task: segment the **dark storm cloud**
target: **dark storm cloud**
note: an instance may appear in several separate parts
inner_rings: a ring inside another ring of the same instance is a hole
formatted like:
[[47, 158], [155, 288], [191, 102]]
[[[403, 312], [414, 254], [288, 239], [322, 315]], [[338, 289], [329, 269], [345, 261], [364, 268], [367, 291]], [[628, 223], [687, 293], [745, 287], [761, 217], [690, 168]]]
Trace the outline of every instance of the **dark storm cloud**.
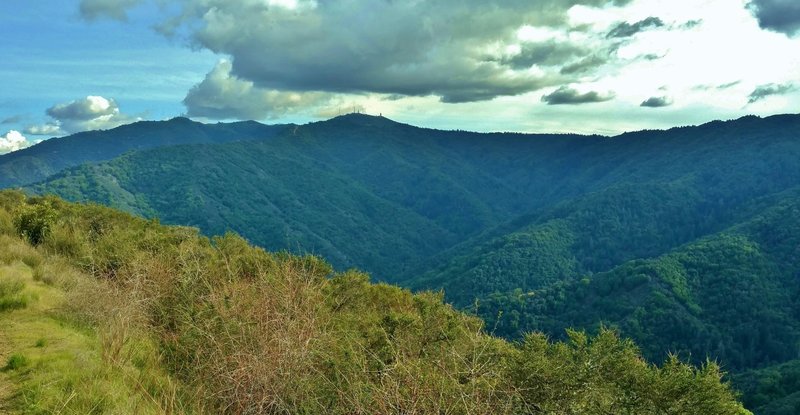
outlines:
[[787, 94], [798, 90], [798, 86], [792, 83], [778, 84], [770, 83], [772, 84], [758, 85], [748, 97], [748, 103], [751, 104], [764, 99], [770, 96]]
[[666, 96], [658, 96], [649, 98], [641, 103], [640, 106], [642, 107], [657, 108], [670, 106], [673, 102], [672, 99]]
[[658, 17], [649, 17], [645, 19], [634, 23], [622, 22], [609, 31], [606, 38], [621, 38], [630, 37], [640, 32], [664, 26], [664, 22]]
[[[190, 41], [195, 47], [204, 48], [231, 58], [231, 75], [264, 90], [342, 93], [374, 93], [409, 96], [438, 96], [443, 102], [463, 102], [487, 100], [500, 96], [517, 95], [565, 82], [557, 68], [570, 61], [556, 62], [565, 54], [572, 58], [569, 46], [529, 50], [530, 54], [511, 60], [496, 52], [498, 47], [518, 43], [517, 32], [524, 25], [567, 28], [567, 10], [576, 5], [602, 7], [610, 3], [606, 0], [515, 0], [492, 2], [474, 0], [382, 1], [371, 0], [325, 1], [298, 0], [295, 7], [285, 8], [275, 1], [259, 0], [182, 0], [179, 15], [163, 20], [161, 27], [164, 33], [189, 33]], [[554, 66], [548, 73], [534, 73], [523, 68], [540, 59]], [[125, 11], [124, 6], [119, 10], [105, 10], [103, 14], [119, 17]], [[624, 5], [631, 0], [614, 0], [609, 4]], [[82, 6], [95, 1], [84, 0]], [[498, 54], [487, 59], [487, 54]]]
[[800, 1], [796, 0], [753, 0], [748, 5], [748, 7], [758, 20], [760, 27], [792, 36], [800, 33]]
[[574, 105], [604, 102], [613, 99], [614, 95], [610, 93], [604, 94], [594, 91], [590, 91], [585, 93], [581, 93], [576, 90], [566, 86], [562, 86], [550, 94], [542, 96], [541, 100], [549, 105]]

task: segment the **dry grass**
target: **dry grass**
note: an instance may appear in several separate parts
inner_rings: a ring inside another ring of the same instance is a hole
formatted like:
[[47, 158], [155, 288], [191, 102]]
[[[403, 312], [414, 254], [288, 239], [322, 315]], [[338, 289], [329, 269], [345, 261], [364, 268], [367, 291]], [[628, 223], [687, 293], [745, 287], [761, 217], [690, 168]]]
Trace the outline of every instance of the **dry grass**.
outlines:
[[20, 261], [32, 268], [38, 267], [43, 261], [43, 257], [40, 252], [20, 239], [9, 235], [0, 235], [0, 264], [11, 264], [16, 261]]

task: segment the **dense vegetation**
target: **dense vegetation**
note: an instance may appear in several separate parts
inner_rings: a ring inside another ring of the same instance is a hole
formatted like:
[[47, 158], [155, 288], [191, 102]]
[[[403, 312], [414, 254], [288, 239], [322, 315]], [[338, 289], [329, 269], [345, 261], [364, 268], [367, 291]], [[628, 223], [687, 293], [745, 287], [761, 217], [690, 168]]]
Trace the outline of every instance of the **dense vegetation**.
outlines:
[[492, 134], [420, 129], [378, 117], [350, 115], [323, 122], [289, 128], [246, 141], [181, 145], [131, 152], [106, 162], [65, 169], [28, 189], [37, 193], [54, 193], [71, 200], [99, 202], [169, 223], [196, 226], [207, 236], [234, 230], [263, 248], [321, 255], [339, 271], [354, 267], [366, 270], [376, 278], [416, 290], [443, 289], [447, 301], [484, 317], [495, 334], [519, 340], [533, 329], [564, 340], [567, 326], [599, 333], [600, 327], [612, 326], [638, 343], [650, 361], [662, 361], [671, 351], [699, 365], [709, 356], [731, 370], [756, 376], [777, 365], [800, 358], [799, 334], [796, 194], [800, 181], [800, 116], [751, 117], [663, 131], [645, 131], [613, 137], [561, 135]]
[[366, 275], [357, 271], [338, 273], [318, 257], [268, 253], [233, 234], [207, 239], [191, 228], [169, 227], [99, 206], [70, 204], [53, 197], [27, 198], [18, 192], [0, 191], [0, 286], [14, 288], [0, 290], [0, 302], [26, 297], [25, 302], [3, 309], [1, 353], [6, 359], [0, 382], [9, 381], [14, 389], [6, 409], [32, 413], [314, 413], [587, 414], [746, 414], [713, 362], [695, 369], [671, 355], [660, 368], [644, 361], [633, 344], [604, 329], [595, 336], [569, 330], [569, 341], [552, 343], [542, 334], [532, 334], [515, 344], [484, 334], [481, 322], [444, 304], [439, 293], [414, 293], [390, 285], [370, 283]]
[[268, 126], [253, 122], [245, 122], [209, 125], [193, 122], [185, 118], [176, 118], [166, 122], [139, 122], [107, 131], [92, 131], [80, 133], [71, 136], [50, 139], [31, 147], [0, 156], [0, 188], [23, 186], [42, 180], [66, 168], [89, 162], [109, 160], [131, 150], [138, 150], [182, 144], [197, 143], [218, 143], [254, 139], [267, 139], [292, 126]]
[[792, 415], [800, 413], [800, 360], [794, 360], [782, 364], [743, 373], [735, 378], [735, 382], [746, 395], [746, 405], [760, 415]]
[[[556, 333], [566, 327], [598, 327], [602, 323], [615, 326], [642, 344], [646, 355], [654, 358], [668, 351], [684, 353], [698, 361], [710, 356], [718, 358], [732, 369], [763, 366], [796, 358], [800, 331], [800, 283], [797, 279], [800, 268], [796, 255], [800, 234], [800, 198], [793, 192], [744, 223], [683, 246], [657, 258], [629, 261], [606, 272], [564, 281], [539, 290], [491, 295], [481, 304], [499, 334], [510, 335], [529, 329]], [[495, 319], [498, 308], [505, 313]]]

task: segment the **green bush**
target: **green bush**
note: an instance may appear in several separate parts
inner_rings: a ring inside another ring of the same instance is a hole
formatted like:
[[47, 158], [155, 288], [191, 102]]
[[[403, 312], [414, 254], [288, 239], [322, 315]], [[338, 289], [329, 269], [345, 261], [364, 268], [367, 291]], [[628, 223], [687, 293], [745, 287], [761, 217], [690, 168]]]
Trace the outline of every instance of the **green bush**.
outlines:
[[30, 244], [36, 246], [42, 243], [49, 233], [57, 218], [57, 213], [48, 200], [37, 200], [36, 202], [21, 206], [17, 212], [13, 220], [15, 228], [18, 234], [26, 238]]

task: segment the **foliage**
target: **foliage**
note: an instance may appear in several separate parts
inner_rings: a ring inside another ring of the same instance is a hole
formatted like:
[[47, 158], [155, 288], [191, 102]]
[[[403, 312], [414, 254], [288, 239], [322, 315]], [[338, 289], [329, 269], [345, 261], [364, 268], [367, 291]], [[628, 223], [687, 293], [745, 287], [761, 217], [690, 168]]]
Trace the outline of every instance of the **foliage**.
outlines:
[[[391, 285], [370, 283], [367, 275], [354, 270], [339, 274], [317, 257], [265, 252], [232, 233], [209, 240], [191, 229], [165, 226], [97, 206], [76, 205], [49, 200], [57, 215], [52, 231], [37, 248], [43, 254], [42, 281], [51, 280], [47, 273], [65, 273], [72, 266], [89, 275], [75, 275], [71, 283], [39, 288], [50, 297], [59, 285], [67, 291], [62, 321], [98, 333], [72, 346], [97, 347], [90, 368], [81, 369], [39, 357], [26, 376], [18, 378], [22, 402], [35, 403], [35, 411], [53, 411], [62, 404], [78, 412], [95, 402], [104, 411], [133, 411], [120, 396], [149, 396], [144, 413], [160, 407], [166, 412], [227, 413], [389, 413], [515, 414], [542, 411], [550, 413], [691, 413], [694, 407], [710, 414], [746, 413], [714, 364], [697, 369], [671, 358], [662, 368], [646, 363], [631, 343], [606, 330], [593, 337], [572, 331], [570, 342], [549, 342], [543, 335], [532, 335], [518, 345], [484, 334], [481, 321], [443, 303], [441, 294], [426, 292], [415, 294]], [[34, 346], [41, 333], [29, 333], [25, 341], [27, 353], [44, 353], [56, 345]], [[45, 383], [44, 366], [70, 374], [65, 382]], [[73, 389], [68, 386], [110, 384], [114, 389]], [[126, 389], [131, 377], [138, 379], [143, 389]], [[41, 199], [29, 199], [27, 204], [47, 203]], [[91, 373], [97, 374], [90, 382], [81, 376]]]
[[745, 403], [757, 413], [761, 415], [785, 415], [796, 414], [800, 409], [800, 360], [792, 360], [792, 361], [760, 369], [745, 372], [734, 377], [734, 383], [744, 392]]
[[514, 291], [489, 295], [480, 302], [479, 313], [487, 318], [497, 334], [512, 336], [521, 331], [540, 330], [557, 334], [567, 327], [597, 328], [604, 324], [614, 326], [641, 345], [647, 358], [659, 360], [670, 350], [699, 364], [707, 357], [718, 360], [728, 368], [740, 370], [774, 364], [798, 358], [796, 345], [800, 338], [800, 323], [798, 319], [800, 284], [796, 277], [800, 271], [796, 258], [797, 236], [800, 232], [800, 198], [795, 190], [776, 199], [755, 202], [755, 214], [749, 219], [724, 231], [683, 246], [657, 258], [630, 261], [605, 272], [570, 280], [531, 292]]
[[27, 204], [20, 207], [13, 220], [16, 231], [30, 242], [34, 246], [39, 245], [49, 233], [53, 225], [56, 218], [56, 212], [48, 202], [43, 203]]
[[47, 140], [35, 146], [0, 156], [0, 188], [12, 188], [26, 185], [40, 181], [64, 169], [85, 163], [108, 160], [130, 151], [193, 143], [219, 143], [243, 140], [268, 139], [290, 127], [283, 125], [267, 126], [254, 122], [243, 122], [227, 124], [204, 125], [180, 117], [168, 121], [158, 122], [138, 122], [106, 131], [91, 131], [79, 133], [71, 136]]

